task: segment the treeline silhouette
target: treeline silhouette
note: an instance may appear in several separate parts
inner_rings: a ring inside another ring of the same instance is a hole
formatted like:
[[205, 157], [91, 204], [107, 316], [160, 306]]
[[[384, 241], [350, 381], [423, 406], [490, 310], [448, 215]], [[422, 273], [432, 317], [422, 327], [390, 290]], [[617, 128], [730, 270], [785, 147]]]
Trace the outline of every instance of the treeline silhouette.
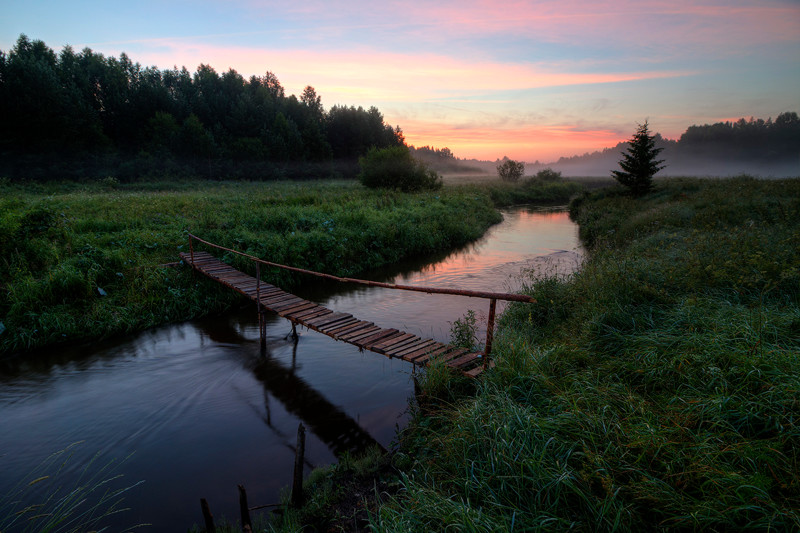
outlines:
[[688, 155], [696, 155], [701, 154], [716, 158], [726, 158], [753, 160], [767, 162], [786, 159], [800, 161], [800, 119], [797, 112], [786, 112], [778, 115], [774, 121], [770, 118], [766, 120], [750, 117], [749, 121], [742, 118], [734, 122], [724, 122], [700, 126], [690, 126], [677, 142], [676, 149]]
[[287, 96], [277, 77], [270, 72], [247, 79], [232, 69], [219, 75], [211, 66], [201, 64], [193, 74], [185, 68], [163, 70], [134, 63], [126, 54], [108, 58], [87, 48], [78, 53], [67, 45], [58, 55], [43, 42], [21, 35], [11, 51], [0, 53], [0, 177], [50, 179], [112, 176], [123, 181], [144, 176], [189, 176], [262, 179], [289, 177], [351, 176], [357, 172], [357, 159], [373, 146], [384, 147], [405, 144], [401, 129], [386, 124], [378, 108], [335, 106], [326, 111], [314, 88], [308, 85], [299, 97]]
[[[783, 112], [775, 118], [761, 119], [750, 118], [688, 127], [678, 140], [665, 139], [659, 134], [655, 135], [656, 147], [663, 148], [660, 158], [666, 160], [667, 168], [660, 174], [714, 174], [718, 175], [748, 172], [759, 174], [800, 175], [800, 117], [797, 112]], [[571, 174], [589, 173], [596, 169], [595, 173], [604, 175], [617, 166], [621, 152], [627, 151], [628, 143], [623, 142], [614, 147], [579, 156], [563, 157], [552, 165]]]
[[409, 147], [411, 154], [414, 158], [423, 162], [431, 168], [438, 172], [447, 173], [456, 173], [471, 174], [485, 172], [481, 167], [468, 163], [466, 160], [457, 158], [450, 149], [446, 147], [439, 149], [429, 146], [416, 147], [412, 145]]

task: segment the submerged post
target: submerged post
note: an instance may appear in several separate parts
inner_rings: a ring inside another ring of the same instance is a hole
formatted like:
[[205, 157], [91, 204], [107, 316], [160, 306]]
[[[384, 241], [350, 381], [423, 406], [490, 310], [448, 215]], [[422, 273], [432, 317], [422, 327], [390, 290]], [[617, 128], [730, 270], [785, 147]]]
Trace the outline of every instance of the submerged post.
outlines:
[[211, 514], [210, 508], [206, 499], [201, 497], [201, 508], [204, 519], [205, 525], [205, 529], [206, 533], [216, 533], [216, 531], [212, 513]]
[[496, 299], [492, 298], [490, 302], [490, 306], [488, 320], [486, 338], [486, 344], [483, 364], [484, 370], [488, 369], [490, 355], [491, 353], [493, 338], [493, 332], [495, 319], [496, 305]]
[[303, 504], [303, 469], [304, 459], [305, 437], [305, 427], [301, 422], [298, 427], [297, 436], [297, 447], [296, 451], [293, 475], [293, 481], [290, 504], [292, 508], [300, 508]]
[[243, 533], [252, 533], [252, 522], [250, 517], [246, 491], [243, 485], [239, 484], [238, 487], [239, 492], [240, 512], [242, 528]]

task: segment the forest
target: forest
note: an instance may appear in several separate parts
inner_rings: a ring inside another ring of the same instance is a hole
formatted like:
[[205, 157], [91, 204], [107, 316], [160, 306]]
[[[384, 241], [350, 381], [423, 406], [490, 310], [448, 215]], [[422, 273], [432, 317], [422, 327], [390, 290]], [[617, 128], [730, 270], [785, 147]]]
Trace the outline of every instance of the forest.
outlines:
[[350, 176], [357, 172], [357, 158], [373, 146], [384, 147], [405, 144], [400, 128], [388, 126], [378, 108], [335, 106], [326, 111], [315, 89], [308, 85], [299, 97], [288, 95], [273, 72], [247, 79], [232, 69], [220, 74], [204, 63], [192, 74], [185, 67], [165, 70], [139, 65], [123, 53], [119, 58], [106, 57], [87, 48], [77, 52], [68, 45], [57, 54], [42, 41], [20, 36], [11, 51], [0, 51], [0, 174], [6, 178], [53, 179], [113, 176], [124, 181], [144, 176], [192, 176], [222, 178], [258, 178]]
[[[666, 161], [667, 167], [661, 174], [674, 175], [718, 175], [749, 173], [764, 175], [800, 176], [800, 117], [797, 112], [783, 112], [775, 118], [759, 119], [753, 118], [691, 126], [676, 140], [666, 139], [659, 134], [655, 136], [656, 146], [663, 149], [660, 157]], [[612, 169], [617, 168], [620, 153], [628, 149], [628, 142], [623, 142], [614, 147], [579, 156], [563, 157], [550, 165], [569, 175], [606, 175]]]

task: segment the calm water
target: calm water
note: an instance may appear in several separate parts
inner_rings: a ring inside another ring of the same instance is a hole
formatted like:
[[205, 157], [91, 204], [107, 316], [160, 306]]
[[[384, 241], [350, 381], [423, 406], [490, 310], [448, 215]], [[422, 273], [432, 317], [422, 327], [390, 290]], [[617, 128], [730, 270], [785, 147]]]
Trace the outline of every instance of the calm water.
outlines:
[[[132, 509], [115, 516], [112, 530], [140, 523], [153, 524], [145, 531], [181, 531], [202, 520], [199, 500], [206, 497], [215, 516], [238, 517], [237, 483], [247, 487], [250, 506], [278, 502], [280, 489], [290, 483], [298, 422], [307, 425], [306, 468], [332, 463], [341, 452], [359, 450], [376, 442], [390, 449], [397, 430], [406, 424], [408, 402], [413, 393], [411, 364], [366, 352], [312, 331], [301, 330], [298, 343], [286, 339], [291, 325], [276, 316], [269, 317], [267, 357], [261, 357], [255, 311], [247, 308], [222, 316], [159, 328], [129, 337], [59, 353], [49, 360], [0, 366], [0, 512], [3, 494], [51, 454], [77, 442], [59, 477], [71, 487], [94, 455], [96, 468], [117, 459], [113, 472], [124, 476], [113, 483], [116, 488], [143, 482], [126, 493], [124, 504]], [[461, 251], [422, 262], [395, 265], [391, 271], [371, 273], [369, 277], [398, 283], [497, 291], [514, 291], [522, 270], [541, 268], [571, 269], [577, 265], [577, 229], [564, 213], [520, 209], [506, 212], [504, 222], [492, 228], [483, 239]], [[300, 296], [377, 323], [447, 342], [451, 324], [471, 308], [486, 321], [487, 300], [316, 283], [297, 290]]]

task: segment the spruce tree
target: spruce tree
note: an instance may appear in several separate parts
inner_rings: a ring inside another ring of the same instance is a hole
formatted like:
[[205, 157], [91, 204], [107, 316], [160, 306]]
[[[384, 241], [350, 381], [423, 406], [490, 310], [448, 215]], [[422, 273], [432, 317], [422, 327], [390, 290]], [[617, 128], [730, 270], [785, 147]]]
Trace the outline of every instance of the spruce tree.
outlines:
[[632, 194], [638, 196], [646, 193], [651, 189], [653, 176], [666, 166], [661, 165], [664, 161], [655, 159], [664, 148], [655, 148], [655, 136], [649, 135], [647, 120], [645, 123], [638, 126], [637, 131], [632, 138], [627, 153], [622, 151], [623, 159], [618, 163], [623, 171], [611, 171], [615, 179], [621, 184], [630, 188]]

